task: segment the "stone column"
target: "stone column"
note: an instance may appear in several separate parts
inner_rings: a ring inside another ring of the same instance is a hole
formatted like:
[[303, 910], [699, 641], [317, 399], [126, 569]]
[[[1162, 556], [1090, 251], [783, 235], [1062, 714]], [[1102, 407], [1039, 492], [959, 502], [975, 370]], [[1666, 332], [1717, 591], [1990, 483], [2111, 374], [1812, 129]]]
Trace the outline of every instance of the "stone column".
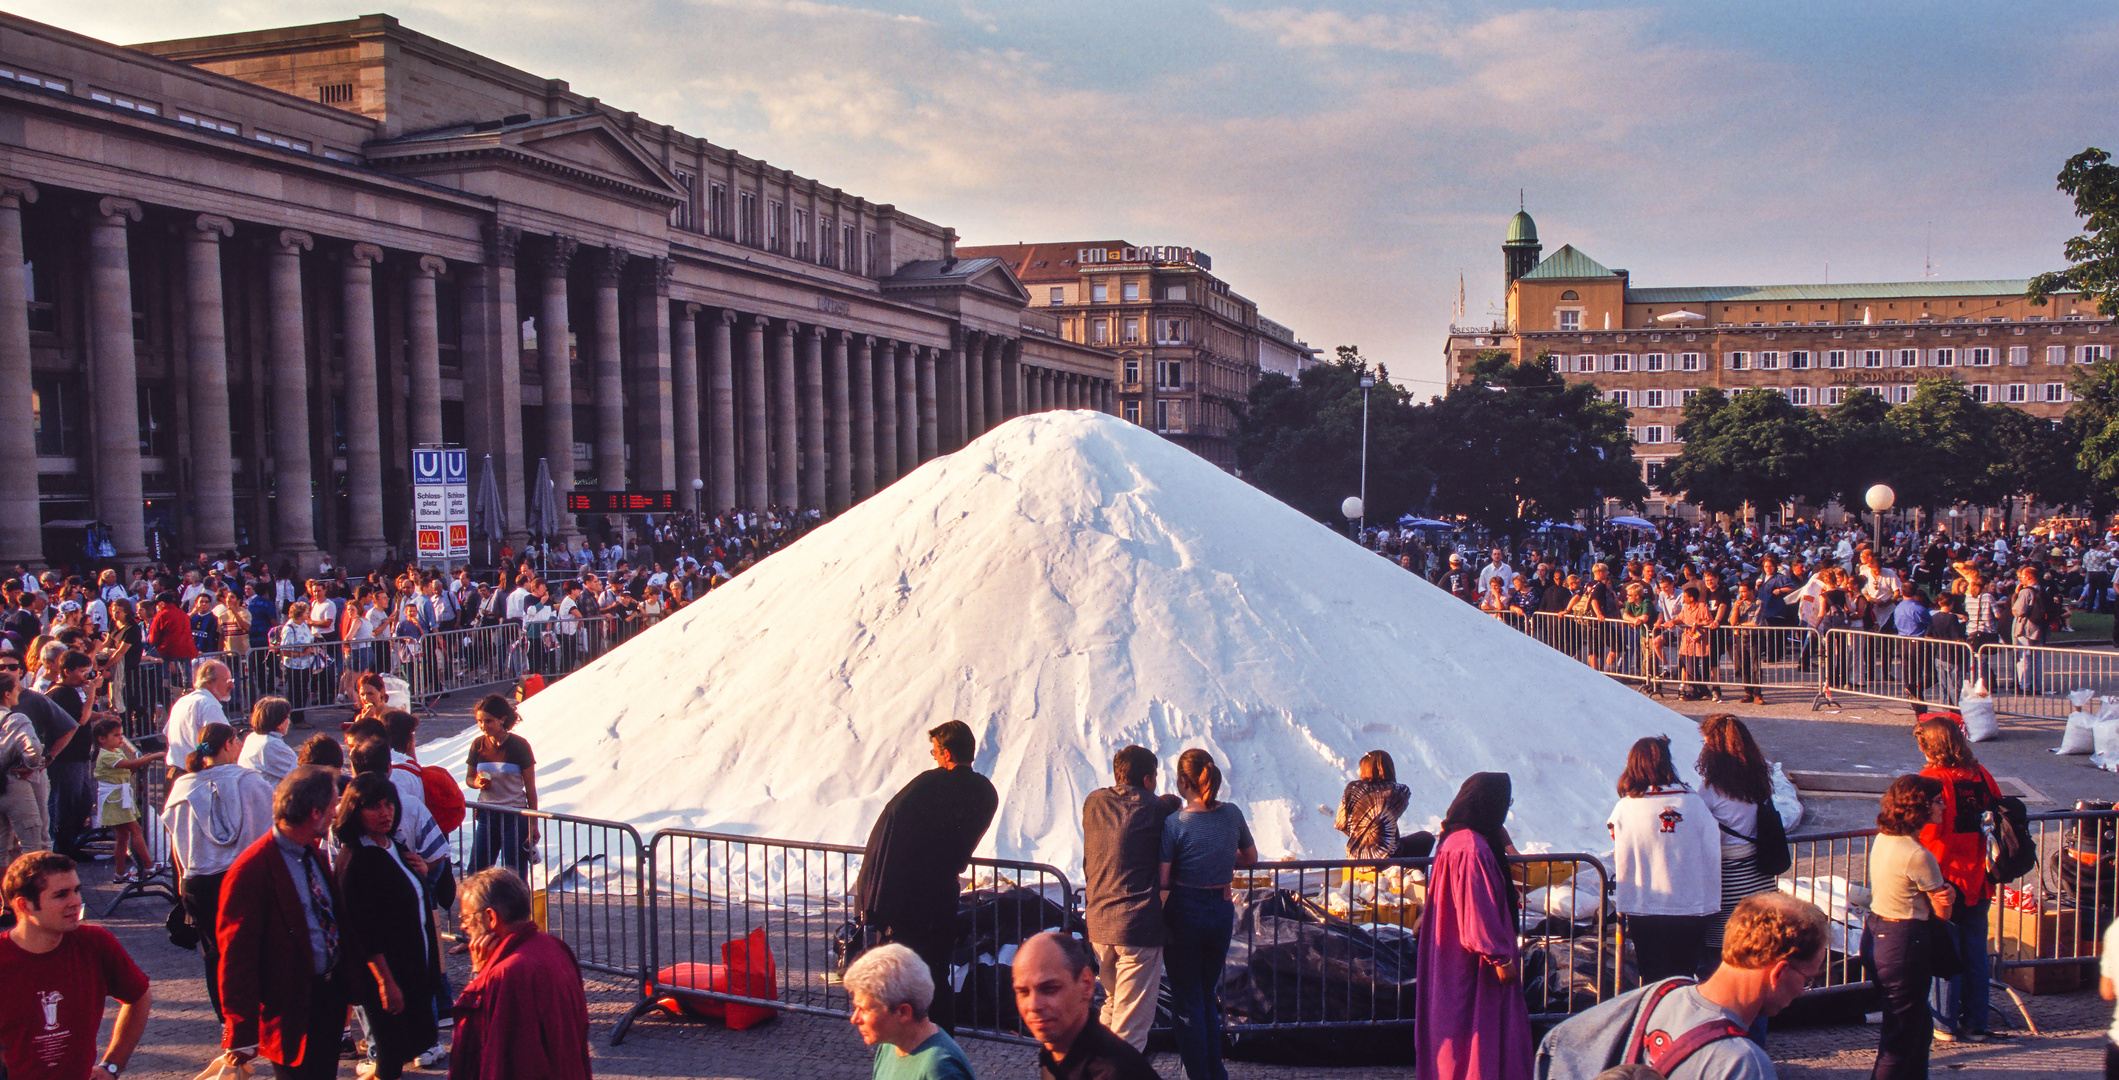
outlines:
[[877, 372], [874, 421], [875, 429], [874, 458], [875, 481], [878, 488], [894, 482], [899, 477], [898, 433], [898, 383], [894, 344], [881, 338], [871, 338], [869, 360]]
[[974, 331], [966, 334], [964, 343], [965, 401], [966, 427], [963, 442], [968, 443], [982, 435], [987, 428], [986, 417], [986, 401], [983, 357], [985, 344], [990, 335]]
[[938, 452], [952, 452], [968, 442], [968, 405], [965, 393], [967, 382], [965, 358], [968, 345], [968, 334], [960, 325], [952, 328], [951, 344], [942, 360], [938, 389], [939, 405], [939, 426]]
[[873, 339], [866, 334], [853, 334], [839, 346], [849, 354], [844, 366], [852, 381], [848, 391], [851, 402], [852, 496], [854, 501], [864, 500], [876, 491], [877, 439]]
[[1002, 365], [1002, 355], [1005, 342], [996, 335], [987, 335], [983, 357], [984, 374], [982, 382], [985, 392], [985, 414], [988, 428], [997, 427], [1007, 419], [1004, 403]]
[[[502, 541], [520, 552], [526, 543], [521, 406], [520, 326], [515, 261], [521, 235], [518, 229], [493, 224], [487, 227], [488, 254], [481, 264], [459, 266], [466, 430], [473, 481], [474, 512], [478, 509], [475, 477], [487, 456], [492, 457], [500, 499], [502, 535], [492, 539], [490, 550], [495, 556]], [[473, 547], [477, 558], [487, 558], [487, 547]]]
[[770, 445], [767, 398], [766, 334], [768, 321], [763, 315], [752, 315], [746, 326], [744, 445], [744, 509], [754, 512], [762, 511], [772, 500], [769, 478]]
[[1004, 343], [1000, 359], [1002, 398], [1002, 411], [1005, 418], [1012, 418], [1022, 415], [1025, 411], [1022, 396], [1020, 354], [1020, 339], [1010, 339]]
[[436, 278], [447, 269], [445, 260], [432, 256], [421, 256], [408, 286], [409, 390], [410, 394], [409, 433], [413, 446], [439, 444], [443, 441], [441, 414], [441, 381], [440, 377]]
[[[537, 337], [543, 392], [546, 459], [556, 495], [563, 507], [565, 497], [575, 489], [576, 462], [574, 454], [572, 363], [569, 320], [568, 270], [579, 244], [573, 237], [553, 236], [543, 264], [543, 287]], [[580, 535], [573, 514], [559, 512], [559, 540], [569, 543]]]
[[[0, 472], [0, 561], [39, 568], [43, 563], [41, 526], [34, 432], [35, 409], [32, 391], [32, 360], [27, 313], [28, 293], [23, 251], [21, 207], [38, 199], [38, 188], [26, 181], [0, 176], [0, 267], [13, 271], [0, 274], [0, 460], [12, 464]], [[225, 390], [221, 399], [226, 410]]]
[[802, 395], [801, 456], [802, 465], [800, 488], [803, 506], [829, 510], [826, 486], [826, 425], [823, 359], [825, 328], [813, 326], [801, 340], [800, 375]]
[[274, 496], [273, 521], [276, 547], [303, 575], [315, 570], [317, 548], [314, 530], [313, 477], [310, 442], [310, 399], [300, 256], [315, 245], [309, 233], [281, 229], [268, 253], [269, 365], [273, 385], [271, 395]]
[[[143, 480], [139, 447], [137, 365], [133, 329], [127, 226], [142, 219], [140, 204], [128, 199], [102, 197], [89, 220], [89, 367], [97, 516], [111, 525], [118, 561], [137, 564], [145, 559]], [[6, 270], [20, 274], [19, 261]]]
[[[628, 394], [635, 407], [629, 421], [621, 414], [621, 443], [629, 432], [635, 456], [629, 471], [633, 484], [649, 490], [674, 490], [679, 486], [675, 426], [669, 291], [670, 259], [657, 257], [637, 260], [636, 292], [631, 308], [633, 318], [631, 340], [631, 389]], [[689, 411], [696, 422], [697, 397], [694, 393]], [[691, 498], [687, 481], [679, 505]]]
[[[186, 244], [187, 381], [190, 393], [192, 473], [192, 495], [195, 507], [194, 547], [213, 553], [235, 548], [229, 387], [223, 289], [221, 241], [234, 234], [231, 220], [215, 215], [199, 215], [184, 232]], [[10, 257], [0, 236], [0, 266], [20, 266], [20, 256]], [[21, 384], [26, 390], [29, 376], [25, 370]], [[9, 302], [0, 296], [0, 307]]]
[[916, 347], [903, 342], [894, 342], [891, 349], [898, 419], [897, 434], [897, 475], [901, 478], [916, 469], [922, 460], [921, 454], [923, 422], [920, 402], [917, 355]]
[[919, 425], [917, 445], [920, 463], [931, 460], [939, 454], [939, 411], [937, 397], [937, 349], [929, 346], [916, 346], [916, 374], [918, 419]]
[[501, 536], [492, 538], [490, 548], [474, 545], [474, 555], [483, 561], [504, 542], [520, 552], [526, 543], [521, 397], [520, 327], [515, 261], [521, 235], [518, 229], [492, 224], [487, 226], [488, 256], [478, 265], [459, 265], [466, 432], [473, 482], [473, 511], [478, 510], [476, 480], [486, 457], [492, 457], [501, 508]]
[[1039, 411], [1052, 411], [1055, 406], [1054, 397], [1053, 370], [1041, 367], [1037, 372], [1036, 385]]
[[624, 372], [621, 350], [620, 309], [620, 282], [629, 256], [622, 249], [608, 248], [591, 264], [595, 275], [595, 321], [593, 365], [597, 421], [596, 458], [598, 485], [605, 490], [624, 490], [627, 486], [627, 459]]
[[[681, 302], [671, 326], [671, 396], [674, 400], [673, 413], [676, 485], [681, 503], [687, 503], [697, 512], [710, 513], [702, 466], [700, 434], [701, 404], [697, 342], [697, 321], [701, 305]], [[702, 487], [694, 489], [693, 480], [701, 481]]]
[[852, 398], [849, 365], [849, 333], [843, 330], [832, 330], [825, 359], [825, 375], [829, 420], [826, 432], [829, 457], [829, 473], [827, 489], [827, 506], [834, 515], [847, 508], [852, 502], [854, 465], [852, 442]]
[[715, 312], [709, 319], [708, 398], [708, 487], [710, 511], [716, 514], [737, 506], [736, 465], [736, 439], [733, 382], [732, 337], [731, 327], [736, 318], [735, 313], [724, 309]]
[[344, 361], [345, 421], [348, 497], [348, 563], [357, 571], [373, 567], [384, 555], [380, 427], [380, 402], [372, 267], [384, 257], [380, 247], [360, 242], [339, 256], [342, 270], [342, 337]]
[[797, 425], [798, 421], [796, 383], [795, 339], [801, 328], [798, 323], [784, 321], [774, 340], [774, 457], [772, 502], [785, 508], [802, 507], [802, 492], [798, 479]]

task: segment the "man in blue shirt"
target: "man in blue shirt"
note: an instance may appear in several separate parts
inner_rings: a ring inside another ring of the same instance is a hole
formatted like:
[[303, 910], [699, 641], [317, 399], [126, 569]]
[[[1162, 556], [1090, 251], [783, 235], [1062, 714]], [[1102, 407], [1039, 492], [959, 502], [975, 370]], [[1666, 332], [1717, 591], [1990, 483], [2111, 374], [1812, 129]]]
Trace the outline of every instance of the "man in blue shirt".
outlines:
[[1917, 702], [1924, 700], [1924, 692], [1933, 682], [1933, 653], [1936, 645], [1926, 639], [1931, 627], [1931, 614], [1927, 607], [1925, 594], [1914, 582], [1908, 581], [1901, 585], [1900, 599], [1891, 616], [1893, 631], [1901, 638], [1900, 647], [1906, 696]]
[[[1770, 553], [1762, 558], [1757, 590], [1761, 605], [1761, 623], [1766, 626], [1793, 627], [1797, 624], [1795, 608], [1789, 603], [1789, 596], [1801, 587], [1796, 578], [1781, 569], [1778, 558]], [[1768, 636], [1769, 659], [1774, 662], [1782, 661], [1787, 647], [1787, 635], [1776, 634]]]

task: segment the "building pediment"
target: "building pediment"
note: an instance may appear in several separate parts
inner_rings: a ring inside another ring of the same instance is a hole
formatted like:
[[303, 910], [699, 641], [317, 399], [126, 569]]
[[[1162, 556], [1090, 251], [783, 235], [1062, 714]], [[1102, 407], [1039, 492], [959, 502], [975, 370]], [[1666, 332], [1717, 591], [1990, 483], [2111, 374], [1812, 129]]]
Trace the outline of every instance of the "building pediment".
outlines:
[[908, 263], [880, 284], [885, 293], [962, 292], [978, 293], [1020, 307], [1028, 305], [1030, 297], [1027, 289], [1003, 260], [988, 256], [968, 259], [920, 260]]
[[385, 170], [418, 172], [428, 165], [483, 160], [504, 167], [552, 174], [576, 185], [614, 190], [674, 206], [688, 197], [673, 175], [603, 113], [535, 120], [521, 118], [437, 129], [370, 144], [363, 149], [369, 166]]

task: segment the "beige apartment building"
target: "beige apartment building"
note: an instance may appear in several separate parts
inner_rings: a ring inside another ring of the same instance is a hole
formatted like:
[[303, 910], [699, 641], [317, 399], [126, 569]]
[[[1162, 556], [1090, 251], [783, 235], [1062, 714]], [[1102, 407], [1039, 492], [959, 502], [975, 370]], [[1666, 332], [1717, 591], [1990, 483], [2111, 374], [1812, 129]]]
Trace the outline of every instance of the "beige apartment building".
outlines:
[[110, 526], [120, 563], [140, 562], [152, 536], [178, 551], [248, 548], [309, 568], [325, 550], [358, 567], [410, 542], [410, 448], [455, 443], [496, 467], [505, 538], [521, 546], [537, 463], [544, 460], [558, 488], [674, 490], [704, 510], [775, 505], [841, 509], [1014, 414], [1063, 404], [1113, 408], [1113, 353], [1071, 341], [1001, 261], [960, 257], [952, 229], [666, 126], [380, 16], [124, 47], [0, 13], [0, 263], [26, 267], [0, 280], [0, 502], [0, 563], [44, 561], [46, 524], [95, 518]]
[[[1853, 392], [1872, 391], [1895, 403], [1907, 401], [1917, 380], [1938, 377], [1959, 381], [1980, 401], [2008, 404], [2056, 421], [2067, 412], [2071, 370], [2110, 358], [2119, 332], [2077, 295], [2061, 295], [2038, 307], [2023, 298], [2028, 280], [1947, 281], [1841, 284], [1637, 287], [1624, 269], [1610, 269], [1570, 245], [1544, 257], [1531, 216], [1518, 212], [1502, 245], [1507, 296], [1506, 319], [1487, 326], [1453, 326], [1445, 349], [1452, 383], [1466, 381], [1471, 360], [1495, 350], [1520, 358], [1547, 354], [1568, 377], [1594, 382], [1608, 397], [1631, 410], [1635, 452], [1651, 482], [1680, 447], [1674, 434], [1685, 402], [1704, 387], [1731, 393], [1755, 387], [1776, 389], [1796, 405], [1826, 409]], [[1660, 496], [1648, 506], [1652, 513], [1670, 508]]]
[[1147, 247], [1113, 240], [964, 247], [961, 256], [995, 258], [1010, 266], [1029, 291], [1031, 306], [1057, 318], [1066, 341], [1115, 351], [1116, 412], [1130, 421], [1145, 424], [1226, 470], [1236, 469], [1235, 428], [1264, 364], [1293, 373], [1313, 362], [1316, 354], [1284, 327], [1260, 317], [1254, 304], [1213, 274], [1210, 256], [1187, 247]]

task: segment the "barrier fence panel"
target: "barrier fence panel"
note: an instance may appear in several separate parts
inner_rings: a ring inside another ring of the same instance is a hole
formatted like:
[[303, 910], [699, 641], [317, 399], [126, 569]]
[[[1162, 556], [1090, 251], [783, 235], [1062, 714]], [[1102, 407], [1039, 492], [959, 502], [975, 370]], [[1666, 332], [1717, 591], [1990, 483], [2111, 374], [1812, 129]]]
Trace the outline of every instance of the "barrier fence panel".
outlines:
[[[236, 691], [227, 706], [229, 715], [234, 716], [238, 710], [246, 714], [255, 695], [246, 696], [242, 670], [242, 653], [215, 652], [184, 660], [144, 659], [113, 673], [114, 707], [121, 715], [126, 737], [135, 739], [161, 731], [172, 702], [193, 689], [193, 675], [197, 664], [207, 660], [218, 660], [229, 665], [237, 677]], [[115, 706], [116, 701], [122, 701], [122, 707]]]
[[636, 829], [626, 824], [537, 811], [486, 806], [472, 802], [463, 825], [451, 837], [451, 861], [458, 879], [496, 864], [514, 869], [531, 887], [534, 917], [542, 928], [568, 942], [582, 968], [638, 980], [647, 974], [646, 896], [647, 850]]
[[[172, 904], [177, 902], [177, 885], [168, 836], [160, 820], [160, 812], [166, 800], [170, 782], [164, 767], [158, 762], [134, 771], [132, 785], [134, 805], [149, 858], [144, 866], [136, 860], [131, 864], [136, 879], [123, 885], [101, 913], [107, 917], [126, 901], [144, 896], [157, 898]], [[111, 836], [108, 830], [101, 830], [104, 836]], [[114, 849], [115, 839], [112, 835], [110, 844]]]
[[1869, 846], [1877, 830], [1870, 829], [1790, 836], [1792, 864], [1778, 881], [1780, 891], [1816, 905], [1828, 918], [1827, 940], [1828, 962], [1818, 981], [1811, 985], [1811, 991], [1834, 991], [1867, 987], [1871, 984], [1859, 958], [1865, 917]]
[[1972, 650], [1963, 642], [1840, 629], [1829, 632], [1824, 641], [1824, 685], [1834, 693], [1920, 705], [1957, 705], [1962, 681], [1976, 671]]
[[1818, 698], [1820, 657], [1824, 643], [1816, 631], [1808, 627], [1729, 626], [1690, 632], [1677, 628], [1658, 636], [1666, 639], [1658, 655], [1666, 664], [1659, 674], [1665, 690], [1675, 688], [1680, 694], [1730, 691], [1782, 701]]
[[[833, 1017], [849, 1017], [852, 1007], [840, 979], [849, 951], [858, 952], [852, 896], [860, 870], [862, 848], [666, 829], [653, 837], [649, 888], [650, 970], [643, 986], [645, 1000], [619, 1025], [614, 1045], [637, 1017], [654, 1008], [682, 1008], [686, 1003], [727, 1002]], [[949, 985], [959, 1033], [1010, 1041], [1029, 1041], [1014, 1006], [1010, 963], [1020, 942], [1045, 929], [1079, 931], [1081, 923], [1070, 881], [1050, 865], [976, 858], [968, 870]], [[709, 965], [722, 965], [725, 975], [717, 985], [708, 978]]]
[[409, 684], [413, 701], [424, 706], [447, 694], [516, 681], [524, 672], [524, 650], [518, 647], [524, 633], [520, 623], [501, 623], [458, 630], [432, 632], [421, 637], [416, 642], [396, 641], [392, 645], [397, 674]]
[[2078, 963], [2098, 957], [2101, 932], [2119, 907], [2119, 816], [2109, 809], [2038, 814], [2029, 823], [2038, 851], [2037, 867], [2020, 879], [1999, 887], [1989, 912], [1989, 935], [1996, 969]]
[[1620, 621], [1538, 612], [1530, 619], [1530, 633], [1537, 640], [1560, 652], [1618, 679], [1633, 682], [1644, 681], [1648, 672], [1643, 660], [1646, 644], [1643, 628]]
[[1989, 644], [1978, 651], [1978, 669], [1995, 701], [1999, 714], [2022, 717], [2064, 718], [2073, 709], [2067, 693], [2076, 690], [2090, 690], [2098, 697], [2119, 696], [2119, 651]]

